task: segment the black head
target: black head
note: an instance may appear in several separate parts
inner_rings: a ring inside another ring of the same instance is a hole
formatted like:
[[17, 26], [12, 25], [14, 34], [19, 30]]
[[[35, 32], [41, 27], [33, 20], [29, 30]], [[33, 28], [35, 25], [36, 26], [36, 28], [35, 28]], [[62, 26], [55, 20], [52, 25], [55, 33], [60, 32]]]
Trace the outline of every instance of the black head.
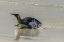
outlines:
[[19, 14], [12, 14], [11, 12], [11, 15], [14, 15], [17, 19], [21, 17], [20, 16]]
[[11, 12], [11, 15], [13, 15], [17, 17], [18, 16], [20, 15], [18, 14], [12, 14]]

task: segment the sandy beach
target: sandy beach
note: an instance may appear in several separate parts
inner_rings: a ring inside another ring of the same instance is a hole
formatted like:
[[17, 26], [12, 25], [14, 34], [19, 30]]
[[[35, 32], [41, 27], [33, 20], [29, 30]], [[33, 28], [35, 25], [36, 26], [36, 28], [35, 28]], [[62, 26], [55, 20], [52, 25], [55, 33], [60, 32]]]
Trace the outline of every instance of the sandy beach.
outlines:
[[[64, 0], [0, 0], [0, 42], [64, 42]], [[43, 24], [41, 28], [39, 28], [39, 32], [38, 36], [32, 37], [21, 36], [19, 40], [17, 41], [13, 40], [16, 38], [15, 33], [15, 29], [19, 28], [14, 26], [15, 25], [18, 23], [16, 18], [9, 13], [18, 13], [21, 17], [22, 18], [29, 17], [33, 17], [37, 19], [43, 23], [41, 24]]]
[[23, 37], [23, 36], [17, 41], [13, 40], [15, 39], [15, 35], [9, 34], [0, 34], [0, 42], [22, 42], [20, 41], [25, 42], [64, 42], [64, 35], [63, 37], [64, 33], [64, 30], [60, 29], [62, 30], [52, 30], [48, 29], [50, 30], [44, 29], [42, 30], [40, 30], [40, 32], [38, 36], [36, 37], [29, 37], [31, 39], [27, 39], [28, 37]]

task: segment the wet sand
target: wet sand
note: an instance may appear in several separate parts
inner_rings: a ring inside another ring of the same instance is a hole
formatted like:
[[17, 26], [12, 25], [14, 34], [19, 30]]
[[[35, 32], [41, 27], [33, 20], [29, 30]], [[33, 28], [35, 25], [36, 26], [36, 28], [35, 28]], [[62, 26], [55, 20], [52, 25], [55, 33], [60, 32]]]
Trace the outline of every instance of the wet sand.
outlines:
[[[57, 29], [57, 30], [44, 29], [42, 30], [40, 30], [40, 32], [38, 36], [36, 37], [26, 37], [25, 36], [23, 37], [22, 35], [18, 41], [13, 40], [15, 39], [15, 35], [9, 34], [0, 34], [0, 42], [64, 42], [64, 30], [60, 29], [62, 30]], [[28, 38], [29, 38], [29, 39], [28, 40]]]
[[[64, 5], [64, 0], [57, 0], [59, 1], [55, 0], [36, 0], [38, 1], [34, 0], [27, 0], [29, 1], [25, 0], [18, 0], [20, 1], [16, 0], [5, 0], [5, 2], [1, 1], [3, 2], [0, 2], [0, 42], [64, 42], [64, 6], [63, 8], [59, 7], [53, 7], [55, 6], [50, 7], [44, 6], [46, 7], [42, 6], [37, 6], [31, 5], [27, 5], [23, 4], [26, 2], [27, 3], [38, 3], [35, 5], [39, 4], [48, 5], [53, 5], [57, 6], [57, 5], [61, 6]], [[37, 19], [43, 23], [43, 27], [38, 30], [40, 31], [38, 36], [32, 37], [22, 37], [24, 36], [20, 37], [21, 38], [17, 41], [13, 40], [16, 38], [15, 35], [15, 29], [19, 28], [17, 27], [13, 26], [17, 24], [17, 21], [15, 17], [13, 15], [12, 17], [10, 13], [19, 13], [21, 17], [22, 18], [29, 17], [33, 17]], [[9, 2], [7, 1], [16, 2], [18, 1], [19, 2], [24, 2], [24, 3], [20, 5], [12, 3], [10, 4], [6, 3], [6, 1]]]

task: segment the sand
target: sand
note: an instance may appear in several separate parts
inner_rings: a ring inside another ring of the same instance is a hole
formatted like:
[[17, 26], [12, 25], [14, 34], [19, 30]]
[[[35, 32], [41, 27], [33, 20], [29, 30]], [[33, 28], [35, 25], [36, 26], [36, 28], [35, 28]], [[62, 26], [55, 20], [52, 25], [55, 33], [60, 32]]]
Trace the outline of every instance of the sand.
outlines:
[[0, 42], [64, 42], [64, 30], [60, 29], [62, 30], [57, 29], [59, 30], [53, 30], [47, 29], [49, 30], [45, 29], [42, 29], [44, 30], [40, 30], [40, 32], [38, 36], [36, 37], [29, 37], [21, 36], [19, 40], [17, 41], [13, 40], [15, 39], [15, 36], [11, 34], [0, 34]]
[[[64, 5], [64, 0], [57, 0], [59, 1], [56, 0], [2, 0], [2, 1], [0, 0], [0, 42], [64, 42], [64, 6], [63, 8], [59, 6], [61, 6]], [[38, 30], [40, 31], [38, 35], [39, 36], [31, 37], [21, 36], [19, 40], [17, 41], [13, 40], [16, 38], [15, 33], [15, 29], [19, 28], [17, 27], [13, 26], [17, 24], [17, 21], [15, 17], [10, 14], [11, 13], [19, 13], [21, 17], [22, 18], [29, 17], [33, 17], [37, 19], [42, 22], [43, 26]], [[51, 6], [47, 7], [48, 6], [37, 6], [24, 4], [25, 2], [28, 3], [38, 3], [36, 5], [40, 4], [47, 5], [51, 5]], [[16, 3], [17, 4], [11, 3], [8, 4], [7, 2], [6, 4], [6, 1], [9, 2], [7, 1], [14, 2], [18, 2], [16, 1], [21, 2], [23, 2], [23, 4], [19, 5]], [[52, 6], [53, 5], [56, 5], [54, 6], [60, 5], [57, 7]], [[5, 1], [4, 3], [3, 1], [4, 1]]]

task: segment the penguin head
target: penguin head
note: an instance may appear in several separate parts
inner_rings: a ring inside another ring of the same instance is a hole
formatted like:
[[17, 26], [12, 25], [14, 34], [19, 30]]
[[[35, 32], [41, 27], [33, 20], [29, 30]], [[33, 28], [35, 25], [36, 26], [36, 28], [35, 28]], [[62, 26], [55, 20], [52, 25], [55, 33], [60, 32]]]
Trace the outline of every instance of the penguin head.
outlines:
[[18, 20], [20, 17], [20, 15], [18, 14], [12, 14], [11, 12], [11, 15], [14, 15]]
[[13, 15], [17, 17], [19, 14], [12, 14], [11, 12], [11, 15]]

